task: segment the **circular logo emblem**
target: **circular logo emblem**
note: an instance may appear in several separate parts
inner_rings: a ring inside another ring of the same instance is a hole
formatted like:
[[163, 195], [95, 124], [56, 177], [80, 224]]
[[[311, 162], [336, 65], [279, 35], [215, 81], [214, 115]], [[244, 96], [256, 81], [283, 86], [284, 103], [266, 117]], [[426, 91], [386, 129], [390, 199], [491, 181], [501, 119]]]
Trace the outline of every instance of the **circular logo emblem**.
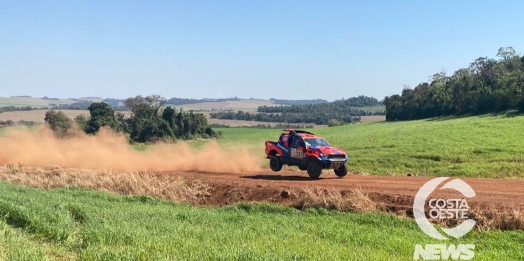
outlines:
[[[431, 217], [446, 218], [465, 218], [467, 219], [456, 227], [452, 228], [441, 228], [444, 233], [455, 238], [458, 238], [463, 236], [473, 229], [476, 222], [472, 219], [468, 219], [464, 216], [468, 209], [467, 202], [463, 199], [431, 199], [429, 203]], [[426, 202], [430, 194], [442, 183], [449, 178], [447, 177], [439, 177], [431, 180], [427, 182], [420, 188], [415, 197], [413, 208], [414, 218], [421, 230], [431, 237], [441, 240], [447, 240], [449, 238], [440, 233], [428, 220], [425, 213], [425, 208]], [[472, 188], [465, 182], [459, 179], [453, 179], [442, 186], [441, 189], [453, 189], [459, 192], [466, 198], [473, 198], [476, 194]]]

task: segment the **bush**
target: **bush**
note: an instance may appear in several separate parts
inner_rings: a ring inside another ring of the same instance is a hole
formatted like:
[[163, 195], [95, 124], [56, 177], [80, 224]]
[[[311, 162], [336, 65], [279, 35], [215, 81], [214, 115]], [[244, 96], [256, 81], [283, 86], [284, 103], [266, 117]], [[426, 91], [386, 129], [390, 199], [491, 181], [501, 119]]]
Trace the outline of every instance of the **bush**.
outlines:
[[68, 130], [72, 128], [73, 124], [73, 121], [62, 112], [61, 111], [49, 110], [45, 115], [45, 121], [57, 135], [62, 136], [66, 134]]
[[335, 119], [331, 119], [328, 123], [329, 128], [330, 127], [344, 125], [341, 122]]

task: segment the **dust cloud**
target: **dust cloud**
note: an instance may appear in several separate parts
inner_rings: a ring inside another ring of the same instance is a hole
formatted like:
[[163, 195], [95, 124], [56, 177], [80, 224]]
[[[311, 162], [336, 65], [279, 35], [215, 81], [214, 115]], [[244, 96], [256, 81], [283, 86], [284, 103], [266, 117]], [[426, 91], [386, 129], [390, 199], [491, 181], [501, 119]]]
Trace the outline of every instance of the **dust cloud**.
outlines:
[[128, 144], [126, 137], [115, 133], [108, 129], [101, 129], [97, 135], [88, 135], [82, 132], [63, 138], [57, 138], [49, 128], [41, 127], [36, 130], [30, 130], [26, 128], [15, 128], [7, 130], [0, 138], [0, 165], [11, 164], [19, 164], [35, 167], [55, 165], [65, 168], [98, 169], [108, 169], [120, 171], [180, 171], [219, 172], [240, 173], [246, 171], [255, 171], [260, 169], [260, 161], [248, 151], [247, 147], [222, 148], [214, 141], [210, 141], [200, 149], [194, 149], [184, 142], [179, 142], [175, 144], [159, 144], [149, 147], [144, 151], [138, 151]]

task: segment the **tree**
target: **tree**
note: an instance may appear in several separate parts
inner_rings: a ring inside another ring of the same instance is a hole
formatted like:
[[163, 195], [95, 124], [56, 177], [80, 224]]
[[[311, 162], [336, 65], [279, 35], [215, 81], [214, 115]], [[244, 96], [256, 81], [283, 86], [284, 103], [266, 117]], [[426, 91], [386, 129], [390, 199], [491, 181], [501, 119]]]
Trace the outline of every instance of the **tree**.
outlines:
[[80, 129], [85, 130], [88, 124], [89, 120], [89, 118], [82, 114], [81, 114], [76, 117], [75, 118], [74, 120], [79, 127]]
[[159, 95], [153, 95], [144, 97], [140, 95], [126, 99], [124, 103], [126, 107], [128, 107], [133, 113], [137, 113], [135, 111], [139, 109], [140, 106], [144, 106], [146, 105], [153, 108], [155, 116], [156, 115], [158, 115], [159, 109], [165, 104], [167, 100], [163, 97]]
[[131, 127], [132, 130], [130, 134], [133, 141], [139, 142], [153, 142], [159, 140], [173, 140], [175, 136], [167, 121], [159, 117], [146, 117], [142, 118], [136, 117], [132, 120]]
[[447, 77], [442, 73], [433, 75], [432, 81], [428, 89], [426, 83], [421, 83], [413, 90], [406, 89], [402, 91], [402, 96], [396, 95], [386, 98], [386, 120], [408, 120], [450, 115], [474, 115], [512, 110], [519, 110], [524, 111], [524, 58], [517, 56], [514, 49], [510, 47], [501, 47], [497, 55], [501, 60], [490, 59], [486, 57], [479, 57], [466, 68], [455, 71], [451, 77]]
[[148, 96], [144, 99], [154, 108], [155, 114], [156, 115], [160, 114], [159, 113], [159, 109], [166, 103], [167, 99], [159, 95], [150, 95], [152, 96]]
[[146, 101], [144, 97], [140, 95], [137, 95], [139, 96], [127, 98], [124, 102], [124, 105], [127, 107], [134, 113], [138, 105], [141, 104], [146, 103]]
[[116, 124], [115, 130], [118, 132], [122, 132], [129, 133], [129, 130], [128, 121], [125, 116], [122, 112], [117, 112], [115, 116]]
[[62, 112], [60, 111], [50, 110], [46, 112], [44, 120], [51, 128], [54, 132], [60, 136], [62, 136], [66, 134], [69, 129], [73, 126], [73, 121]]
[[176, 135], [177, 136], [178, 131], [178, 127], [176, 123], [176, 110], [169, 106], [170, 107], [165, 108], [163, 112], [162, 113], [162, 118], [168, 123], [172, 130], [175, 136]]
[[[94, 103], [89, 106], [90, 118], [80, 115], [75, 118], [75, 122], [87, 133], [96, 133], [102, 126], [108, 126], [117, 132], [129, 133], [132, 141], [141, 142], [154, 142], [159, 140], [168, 141], [173, 141], [179, 138], [188, 139], [201, 137], [206, 138], [219, 136], [208, 124], [206, 117], [202, 114], [196, 114], [191, 111], [185, 114], [181, 109], [178, 114], [174, 108], [168, 107], [161, 111], [161, 109], [166, 100], [157, 95], [144, 97], [138, 96], [126, 100], [126, 106], [130, 106], [132, 113], [128, 119], [123, 113], [116, 113], [107, 103], [101, 102]], [[71, 126], [73, 121], [60, 112], [51, 111], [46, 114], [46, 121], [51, 125], [54, 130], [65, 133]]]
[[339, 121], [335, 119], [331, 119], [330, 121], [329, 119], [328, 126], [329, 127], [339, 126], [342, 125]]
[[95, 102], [89, 106], [90, 118], [85, 129], [85, 133], [96, 133], [100, 127], [107, 126], [115, 130], [117, 130], [118, 125], [115, 117], [115, 113], [113, 109], [107, 104], [102, 102]]
[[516, 53], [513, 47], [500, 47], [498, 50], [497, 56], [502, 58], [503, 60], [507, 60], [511, 58], [516, 55]]

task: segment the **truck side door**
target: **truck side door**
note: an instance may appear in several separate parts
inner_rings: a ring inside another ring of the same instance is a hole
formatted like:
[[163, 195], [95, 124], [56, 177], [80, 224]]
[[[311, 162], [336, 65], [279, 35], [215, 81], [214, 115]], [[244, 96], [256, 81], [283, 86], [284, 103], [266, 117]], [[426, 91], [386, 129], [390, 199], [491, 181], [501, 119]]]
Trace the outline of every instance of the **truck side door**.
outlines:
[[305, 144], [302, 138], [303, 137], [301, 137], [297, 135], [293, 135], [291, 144], [290, 145], [290, 153], [292, 158], [303, 159], [305, 156], [304, 152], [305, 146]]

